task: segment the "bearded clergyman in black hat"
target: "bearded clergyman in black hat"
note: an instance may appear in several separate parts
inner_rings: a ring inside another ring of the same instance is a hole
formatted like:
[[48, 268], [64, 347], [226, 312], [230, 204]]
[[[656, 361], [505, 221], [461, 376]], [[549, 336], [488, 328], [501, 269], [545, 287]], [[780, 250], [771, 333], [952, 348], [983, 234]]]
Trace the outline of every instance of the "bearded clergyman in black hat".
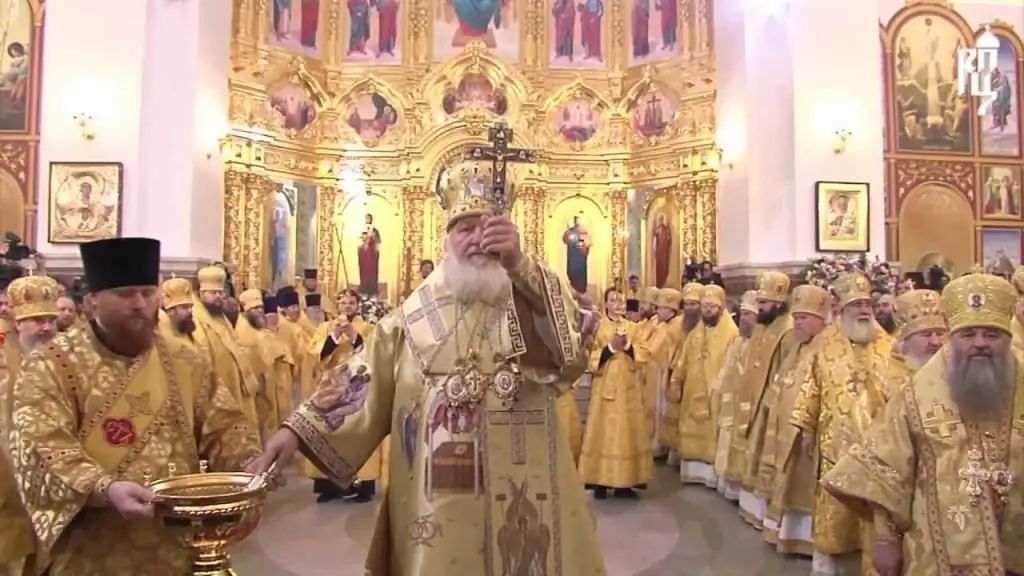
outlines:
[[90, 321], [41, 347], [27, 359], [13, 389], [13, 425], [10, 448], [16, 482], [36, 535], [38, 556], [48, 561], [36, 571], [54, 576], [190, 573], [192, 554], [154, 519], [154, 493], [145, 485], [148, 479], [199, 472], [200, 459], [208, 461], [212, 470], [240, 470], [260, 452], [258, 437], [229, 390], [214, 378], [209, 358], [187, 342], [166, 340], [158, 330], [160, 242], [146, 238], [119, 238], [82, 244], [81, 255], [94, 306]]

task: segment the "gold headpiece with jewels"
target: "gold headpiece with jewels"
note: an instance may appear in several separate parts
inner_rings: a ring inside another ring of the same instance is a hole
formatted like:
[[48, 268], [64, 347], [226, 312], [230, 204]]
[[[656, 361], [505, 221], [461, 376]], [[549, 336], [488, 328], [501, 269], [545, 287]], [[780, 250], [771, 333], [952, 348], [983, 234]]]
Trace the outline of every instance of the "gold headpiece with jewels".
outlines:
[[[470, 160], [464, 160], [445, 172], [438, 187], [438, 199], [447, 212], [449, 229], [459, 218], [476, 215], [491, 214], [495, 213], [495, 206], [493, 186], [493, 173], [489, 162]], [[514, 185], [508, 184], [508, 206], [514, 204]]]
[[37, 317], [54, 316], [58, 314], [57, 300], [59, 296], [59, 287], [57, 281], [47, 276], [28, 276], [16, 279], [8, 286], [7, 292], [14, 319], [18, 321]]
[[193, 303], [193, 292], [191, 284], [189, 280], [184, 278], [172, 278], [165, 281], [161, 284], [161, 288], [162, 304], [164, 309], [169, 309], [180, 305]]
[[725, 301], [725, 292], [723, 288], [717, 285], [710, 284], [703, 287], [701, 294], [700, 300], [702, 304], [708, 304], [722, 306]]
[[1024, 266], [1018, 266], [1014, 272], [1011, 278], [1011, 283], [1016, 290], [1019, 296], [1024, 297]]
[[649, 286], [641, 289], [639, 293], [638, 298], [641, 303], [655, 303], [657, 294], [659, 289], [653, 286]]
[[699, 302], [703, 293], [704, 285], [697, 282], [690, 282], [683, 285], [681, 301], [690, 301]]
[[758, 294], [757, 290], [748, 290], [742, 295], [739, 307], [741, 311], [747, 311], [756, 314], [759, 312], [758, 298]]
[[679, 310], [682, 298], [682, 294], [679, 290], [672, 288], [663, 288], [661, 289], [656, 289], [656, 292], [653, 301], [656, 306], [660, 308], [667, 308], [678, 311]]
[[862, 274], [855, 272], [842, 274], [834, 281], [834, 289], [835, 293], [838, 298], [838, 307], [841, 309], [853, 302], [865, 300], [871, 300], [871, 291], [872, 289], [870, 280]]
[[790, 309], [791, 313], [799, 313], [810, 314], [825, 319], [829, 317], [832, 305], [832, 300], [830, 295], [827, 290], [816, 285], [806, 284], [797, 287], [793, 289], [791, 298]]
[[943, 290], [941, 299], [948, 329], [951, 333], [969, 327], [994, 328], [1010, 333], [1014, 307], [1017, 297], [1017, 292], [1009, 282], [998, 276], [976, 272], [953, 279]]
[[786, 302], [790, 287], [790, 280], [789, 276], [781, 272], [775, 271], [767, 271], [758, 275], [756, 282], [757, 296], [758, 300], [782, 303]]
[[199, 291], [212, 291], [225, 290], [226, 272], [220, 266], [207, 266], [200, 269], [197, 274], [199, 282]]
[[242, 292], [239, 296], [239, 303], [243, 311], [248, 311], [255, 308], [264, 306], [263, 297], [261, 291], [257, 289], [249, 289]]
[[902, 294], [895, 299], [894, 314], [898, 329], [895, 338], [902, 340], [916, 333], [934, 330], [945, 330], [946, 326], [940, 295], [933, 290], [921, 289], [915, 289]]

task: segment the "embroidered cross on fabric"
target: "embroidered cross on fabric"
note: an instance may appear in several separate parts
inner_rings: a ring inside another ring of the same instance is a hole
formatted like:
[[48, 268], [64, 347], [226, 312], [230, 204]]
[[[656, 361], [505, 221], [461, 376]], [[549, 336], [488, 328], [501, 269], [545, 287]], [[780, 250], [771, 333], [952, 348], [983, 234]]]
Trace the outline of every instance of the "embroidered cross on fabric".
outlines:
[[454, 301], [454, 297], [450, 295], [435, 299], [433, 295], [433, 289], [429, 286], [425, 286], [420, 290], [421, 307], [406, 315], [406, 321], [410, 326], [422, 320], [426, 320], [433, 336], [437, 339], [441, 339], [445, 334], [446, 328], [444, 320], [440, 313], [443, 308]]
[[546, 423], [546, 412], [542, 410], [511, 410], [507, 411], [489, 411], [488, 424], [492, 426], [509, 426], [511, 447], [511, 462], [515, 465], [525, 465], [527, 460], [526, 447], [526, 426]]
[[933, 403], [922, 422], [926, 430], [938, 433], [940, 437], [945, 438], [951, 437], [953, 433], [961, 422], [960, 418], [954, 413], [946, 409], [945, 405], [938, 403]]

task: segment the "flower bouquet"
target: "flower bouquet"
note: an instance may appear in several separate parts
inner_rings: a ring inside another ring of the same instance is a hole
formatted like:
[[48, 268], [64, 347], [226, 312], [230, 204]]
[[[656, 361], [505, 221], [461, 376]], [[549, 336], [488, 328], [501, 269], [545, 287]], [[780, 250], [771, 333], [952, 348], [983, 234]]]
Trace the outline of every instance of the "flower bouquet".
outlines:
[[808, 267], [805, 272], [804, 277], [807, 282], [827, 289], [831, 291], [833, 284], [840, 275], [846, 273], [861, 273], [871, 281], [873, 290], [885, 293], [894, 293], [899, 282], [898, 276], [888, 262], [882, 261], [876, 257], [872, 262], [865, 253], [851, 256], [842, 255], [838, 256], [825, 255], [810, 259]]
[[391, 305], [386, 301], [373, 297], [362, 296], [360, 304], [360, 314], [367, 323], [375, 324], [390, 313], [392, 309]]

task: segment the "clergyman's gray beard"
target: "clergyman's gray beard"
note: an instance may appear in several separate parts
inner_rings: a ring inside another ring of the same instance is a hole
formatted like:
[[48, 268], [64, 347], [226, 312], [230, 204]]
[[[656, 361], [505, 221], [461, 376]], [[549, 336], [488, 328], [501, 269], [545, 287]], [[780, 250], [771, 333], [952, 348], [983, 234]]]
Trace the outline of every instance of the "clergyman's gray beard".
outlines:
[[852, 341], [859, 344], [866, 344], [874, 341], [876, 337], [876, 323], [871, 319], [849, 318], [843, 317], [841, 321], [841, 327], [844, 334]]
[[459, 301], [468, 303], [479, 302], [495, 302], [504, 294], [509, 294], [511, 289], [511, 281], [505, 269], [496, 264], [484, 267], [477, 267], [466, 261], [462, 261], [453, 255], [448, 255], [441, 264], [445, 285], [449, 288]]
[[751, 336], [754, 328], [754, 325], [747, 324], [742, 322], [739, 326], [739, 332], [741, 337], [748, 340]]
[[1013, 377], [1015, 373], [1016, 361], [1010, 352], [991, 357], [979, 356], [972, 357], [951, 351], [947, 372], [947, 381], [952, 399], [963, 416], [973, 420], [982, 420], [1000, 417], [1007, 410], [1013, 385]]

